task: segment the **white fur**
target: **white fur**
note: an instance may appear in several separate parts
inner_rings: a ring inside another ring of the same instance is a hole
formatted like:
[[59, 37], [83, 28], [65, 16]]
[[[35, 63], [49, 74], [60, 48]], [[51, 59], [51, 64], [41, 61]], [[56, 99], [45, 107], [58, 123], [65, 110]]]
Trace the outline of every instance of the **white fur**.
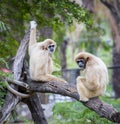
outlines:
[[31, 29], [34, 28], [36, 28], [37, 24], [35, 21], [30, 21], [30, 25]]

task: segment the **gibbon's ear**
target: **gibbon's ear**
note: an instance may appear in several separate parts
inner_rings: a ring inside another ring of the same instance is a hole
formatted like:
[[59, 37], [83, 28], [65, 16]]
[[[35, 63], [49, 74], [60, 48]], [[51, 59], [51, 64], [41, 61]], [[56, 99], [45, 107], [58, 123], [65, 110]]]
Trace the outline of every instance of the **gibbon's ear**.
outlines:
[[40, 45], [40, 49], [45, 50], [47, 50], [46, 46], [42, 45], [41, 47]]
[[91, 59], [89, 57], [88, 58], [87, 56], [86, 62]]

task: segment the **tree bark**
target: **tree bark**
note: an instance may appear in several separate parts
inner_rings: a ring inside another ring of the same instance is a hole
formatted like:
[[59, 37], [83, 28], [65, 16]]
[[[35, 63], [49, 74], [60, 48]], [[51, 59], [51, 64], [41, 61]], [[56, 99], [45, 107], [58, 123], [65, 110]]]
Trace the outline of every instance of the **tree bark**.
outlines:
[[64, 39], [61, 45], [61, 66], [62, 70], [66, 69], [67, 68], [66, 55], [66, 51], [69, 39]]
[[[117, 69], [113, 69], [112, 76], [112, 81], [113, 87], [115, 94], [115, 98], [119, 98], [120, 96], [120, 76], [118, 76], [120, 73], [120, 68], [115, 68]], [[120, 65], [120, 54], [116, 49], [114, 46], [113, 51], [113, 66], [116, 65]]]
[[94, 13], [94, 0], [82, 0], [82, 6], [89, 11], [89, 12]]
[[66, 51], [68, 43], [68, 40], [70, 39], [64, 39], [61, 45], [61, 50], [60, 48], [61, 54], [61, 67], [62, 73], [62, 77], [66, 79], [66, 71], [65, 71], [67, 68], [66, 55]]

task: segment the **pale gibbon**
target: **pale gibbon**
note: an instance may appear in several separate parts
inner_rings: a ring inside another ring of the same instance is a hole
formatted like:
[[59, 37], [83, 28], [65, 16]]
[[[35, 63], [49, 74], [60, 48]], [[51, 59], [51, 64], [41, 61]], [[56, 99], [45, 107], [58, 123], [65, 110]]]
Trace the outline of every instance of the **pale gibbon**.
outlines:
[[30, 58], [29, 65], [30, 76], [32, 80], [38, 81], [42, 81], [49, 82], [47, 81], [56, 82], [63, 82], [65, 83], [66, 81], [62, 79], [56, 77], [52, 75], [53, 67], [53, 63], [51, 55], [52, 55], [52, 54], [55, 50], [56, 46], [56, 42], [51, 39], [47, 39], [42, 42], [37, 43], [36, 40], [36, 22], [34, 21], [32, 21], [30, 22], [31, 26], [30, 33], [29, 50], [29, 54]]
[[80, 96], [80, 100], [85, 102], [89, 100], [90, 98], [95, 97], [102, 95], [105, 91], [106, 90], [106, 86], [108, 83], [108, 73], [107, 68], [103, 61], [99, 58], [98, 57], [86, 52], [82, 52], [78, 53], [75, 57], [75, 60], [81, 70], [83, 70], [83, 78], [82, 76], [78, 76], [76, 80], [77, 84], [77, 90]]

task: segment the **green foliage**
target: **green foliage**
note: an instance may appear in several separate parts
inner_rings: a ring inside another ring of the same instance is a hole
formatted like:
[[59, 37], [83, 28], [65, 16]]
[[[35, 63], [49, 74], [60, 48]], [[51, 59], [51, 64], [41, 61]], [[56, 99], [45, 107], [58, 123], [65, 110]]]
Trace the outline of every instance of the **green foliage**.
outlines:
[[[58, 27], [64, 26], [64, 24], [72, 24], [74, 19], [79, 22], [82, 22], [86, 24], [88, 28], [92, 26], [92, 15], [84, 9], [74, 2], [70, 2], [69, 0], [60, 0], [62, 1], [54, 0], [35, 0], [31, 1], [25, 0], [21, 1], [11, 0], [12, 1], [6, 0], [1, 0], [0, 9], [1, 21], [2, 21], [7, 24], [7, 25], [9, 28], [9, 30], [14, 30], [11, 32], [17, 32], [18, 34], [18, 36], [23, 36], [24, 32], [24, 25], [26, 21], [28, 25], [28, 23], [29, 21], [35, 19], [33, 20], [37, 20], [39, 27], [48, 26], [52, 28], [54, 27], [54, 30], [58, 30]], [[17, 34], [13, 34], [14, 36]]]
[[12, 74], [10, 73], [8, 73], [0, 71], [0, 107], [3, 105], [7, 91], [6, 88], [7, 85], [5, 81], [5, 78], [12, 78]]
[[[15, 54], [18, 44], [17, 45], [16, 41], [21, 41], [25, 33], [25, 27], [28, 27], [29, 21], [32, 20], [36, 20], [38, 24], [38, 28], [40, 29], [46, 26], [52, 28], [50, 29], [54, 30], [53, 38], [57, 41], [58, 46], [60, 46], [66, 32], [66, 25], [69, 26], [67, 25], [73, 24], [73, 20], [75, 20], [78, 22], [82, 22], [86, 24], [88, 28], [92, 26], [92, 15], [84, 9], [74, 2], [70, 2], [69, 0], [35, 0], [31, 1], [27, 0], [20, 1], [12, 0], [11, 1], [7, 0], [1, 0], [0, 7], [0, 13], [1, 17], [0, 28], [2, 31], [1, 33], [0, 31], [0, 42], [0, 49], [0, 56], [3, 58], [9, 58]], [[59, 56], [60, 52], [55, 52], [56, 56]], [[3, 31], [3, 27], [7, 27], [6, 30]], [[58, 47], [56, 51], [60, 51]], [[42, 40], [42, 35], [41, 38]], [[4, 48], [4, 52], [3, 50]]]
[[81, 34], [80, 41], [76, 44], [78, 45], [79, 43], [79, 47], [83, 49], [85, 49], [85, 51], [87, 51], [91, 53], [96, 54], [98, 50], [98, 48], [102, 48], [107, 51], [109, 51], [112, 46], [113, 45], [108, 44], [105, 40], [103, 40], [101, 36], [104, 36], [105, 35], [105, 31], [101, 26], [100, 28], [100, 24], [99, 26], [98, 24], [93, 26], [95, 27], [91, 30], [83, 30]]
[[6, 27], [4, 23], [5, 22], [0, 21], [0, 32], [4, 31], [5, 29], [6, 31]]
[[[6, 24], [1, 21], [0, 22], [0, 37], [1, 35], [0, 40], [0, 59], [1, 57], [0, 61], [1, 63], [1, 59], [4, 59], [4, 61], [14, 56], [18, 47], [18, 43], [11, 35]], [[0, 66], [3, 66], [1, 64], [0, 62]]]
[[[77, 123], [86, 124], [113, 124], [113, 122], [111, 122], [104, 118], [102, 118], [93, 111], [89, 110], [89, 109], [82, 105], [82, 103], [75, 101], [77, 102], [73, 102], [57, 103], [53, 108], [53, 115], [54, 115], [52, 121], [53, 119], [55, 120], [50, 122], [52, 123], [50, 124], [67, 124], [65, 123], [70, 124], [79, 124]], [[117, 108], [120, 108], [120, 99], [116, 100], [111, 99], [106, 97], [103, 97], [104, 100], [109, 103], [112, 103], [113, 106]]]
[[92, 24], [91, 18], [93, 17], [83, 8], [79, 6], [81, 5], [79, 5], [74, 2], [70, 2], [69, 0], [65, 0], [57, 1], [59, 0], [55, 0], [53, 1], [52, 2], [52, 6], [54, 3], [55, 15], [56, 18], [55, 19], [62, 21], [60, 22], [64, 22], [70, 24], [74, 23], [73, 22], [73, 18], [74, 19], [79, 22], [84, 22], [86, 25], [91, 26]]
[[0, 73], [0, 107], [3, 105], [6, 94], [7, 90], [6, 89], [7, 83], [6, 85], [5, 79], [8, 78], [12, 79], [13, 78], [11, 73], [9, 72], [3, 72], [2, 70], [3, 66], [5, 68], [9, 68], [8, 63], [4, 60], [6, 59], [0, 58], [0, 70], [1, 68]]
[[0, 68], [4, 67], [9, 68], [8, 65], [8, 63], [4, 60], [6, 59], [0, 58]]
[[[14, 56], [16, 53], [18, 47], [18, 43], [14, 40], [10, 40], [10, 42], [8, 41], [4, 41], [0, 42], [0, 57], [6, 59], [7, 59]], [[10, 39], [10, 38], [9, 37], [9, 39]]]

